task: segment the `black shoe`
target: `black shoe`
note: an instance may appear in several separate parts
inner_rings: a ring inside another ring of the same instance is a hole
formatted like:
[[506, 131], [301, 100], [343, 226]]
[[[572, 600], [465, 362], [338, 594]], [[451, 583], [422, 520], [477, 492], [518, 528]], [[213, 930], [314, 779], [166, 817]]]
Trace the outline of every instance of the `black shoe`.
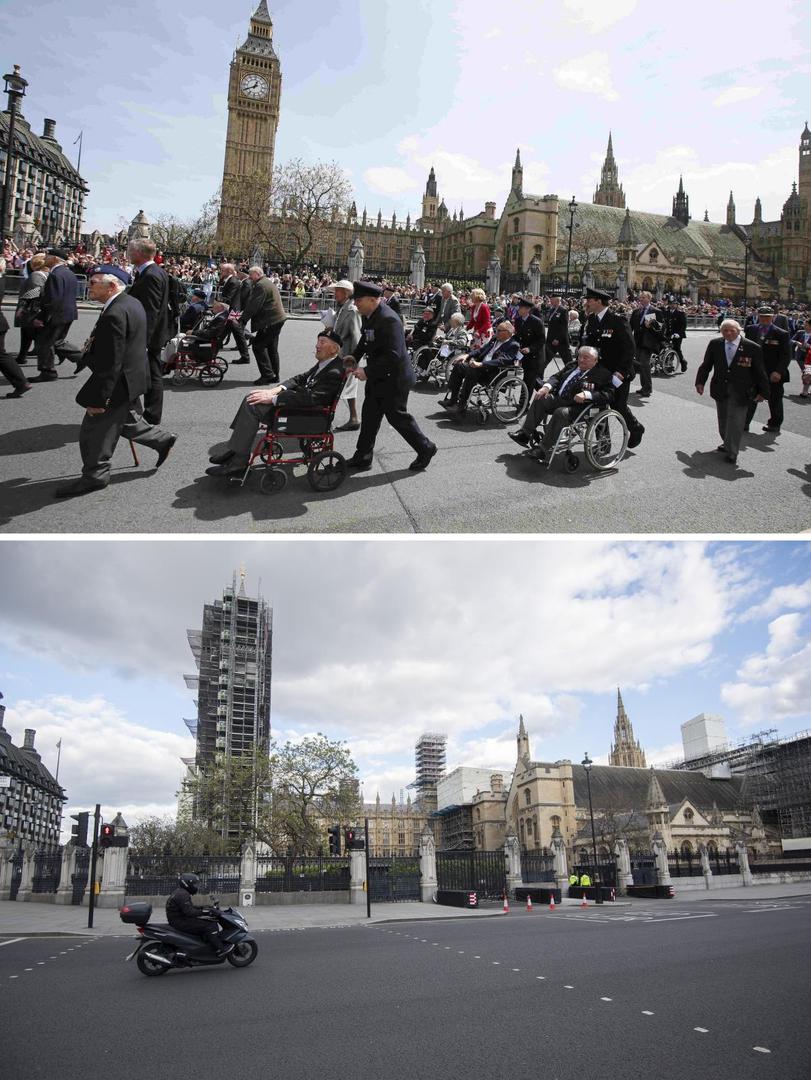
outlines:
[[450, 410], [457, 408], [457, 402], [449, 399], [442, 399], [437, 403], [444, 408]]
[[357, 422], [348, 421], [344, 424], [335, 428], [336, 432], [352, 431], [359, 430], [361, 425]]
[[435, 444], [431, 444], [431, 446], [425, 450], [420, 452], [414, 460], [409, 466], [410, 471], [421, 471], [426, 469], [433, 457], [437, 452], [437, 448]]
[[371, 469], [372, 465], [372, 458], [364, 458], [356, 454], [346, 461], [346, 467], [361, 471]]
[[23, 358], [18, 355], [15, 359], [17, 364], [21, 366], [29, 364], [31, 362], [27, 358]]
[[652, 391], [646, 391], [641, 389], [635, 392], [639, 398], [648, 398], [652, 396]]
[[230, 458], [227, 463], [216, 465], [212, 465], [205, 470], [206, 475], [217, 477], [226, 477], [244, 474], [248, 464], [248, 461], [238, 462], [233, 462]]
[[57, 380], [59, 376], [56, 371], [46, 372], [44, 371], [28, 380], [32, 383], [37, 382], [48, 382]]
[[517, 431], [511, 432], [507, 432], [508, 436], [516, 443], [524, 447], [528, 447], [530, 444], [530, 437], [522, 428]]
[[231, 361], [232, 365], [245, 364], [250, 364], [250, 358], [241, 358], [243, 357]]
[[160, 468], [167, 458], [178, 438], [177, 434], [171, 433], [159, 451], [157, 460], [155, 466], [156, 470]]
[[212, 455], [209, 458], [210, 463], [216, 465], [221, 465], [231, 460], [234, 456], [234, 451], [229, 449], [218, 454]]
[[772, 426], [771, 424], [767, 424], [762, 427], [763, 432], [768, 432], [776, 434], [779, 434], [781, 429], [780, 426]]
[[19, 398], [32, 389], [31, 383], [26, 383], [24, 386], [11, 392], [6, 394], [5, 398], [9, 399], [14, 398]]
[[253, 385], [259, 386], [266, 385], [272, 385], [273, 381], [270, 378], [260, 377], [254, 381]]
[[726, 455], [727, 451], [725, 444], [721, 444], [715, 449], [719, 452], [725, 453]]
[[632, 449], [636, 447], [640, 444], [645, 431], [644, 425], [638, 425], [630, 434], [628, 442], [628, 448]]
[[683, 373], [687, 371], [688, 367], [687, 362], [683, 360], [680, 362], [681, 372]]
[[80, 496], [88, 493], [106, 488], [109, 482], [102, 482], [81, 478], [68, 484], [63, 485], [57, 488], [54, 493], [54, 498], [66, 498]]
[[726, 460], [731, 464], [736, 465], [737, 461], [737, 456], [730, 455], [726, 455]]

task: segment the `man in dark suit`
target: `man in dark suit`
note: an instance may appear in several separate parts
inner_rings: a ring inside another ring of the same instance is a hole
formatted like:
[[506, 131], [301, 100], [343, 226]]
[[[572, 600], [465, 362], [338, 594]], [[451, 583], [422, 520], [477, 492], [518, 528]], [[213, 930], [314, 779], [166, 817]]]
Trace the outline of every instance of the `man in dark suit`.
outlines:
[[[763, 362], [770, 386], [768, 395], [769, 409], [769, 419], [762, 431], [779, 434], [784, 416], [784, 384], [790, 380], [791, 342], [788, 332], [774, 324], [774, 309], [769, 306], [762, 306], [758, 311], [758, 323], [747, 328], [745, 334], [748, 339], [759, 344], [763, 351]], [[747, 415], [746, 426], [750, 425], [758, 403], [751, 401]]]
[[[230, 311], [242, 311], [241, 303], [242, 283], [236, 274], [236, 267], [230, 263], [221, 263], [219, 269], [221, 286], [220, 293], [222, 301], [228, 305]], [[239, 353], [239, 360], [232, 361], [236, 364], [248, 364], [250, 359], [243, 325], [237, 320], [232, 320], [231, 326], [233, 337]]]
[[40, 297], [41, 317], [33, 322], [33, 326], [39, 330], [36, 341], [39, 375], [30, 381], [40, 382], [51, 381], [58, 378], [55, 365], [56, 348], [67, 336], [71, 325], [78, 318], [77, 300], [77, 281], [73, 270], [66, 263], [71, 254], [64, 249], [52, 248], [48, 252], [45, 264], [50, 271]]
[[560, 356], [567, 365], [571, 360], [571, 348], [569, 342], [568, 330], [569, 322], [567, 309], [561, 302], [561, 297], [552, 294], [549, 298], [549, 309], [546, 318], [546, 355], [545, 362], [540, 373], [542, 378], [545, 366], [556, 356]]
[[580, 346], [576, 362], [568, 364], [563, 370], [550, 377], [534, 395], [521, 428], [514, 432], [508, 432], [509, 437], [521, 446], [529, 447], [534, 433], [544, 419], [548, 417], [540, 449], [532, 455], [543, 463], [547, 461], [547, 456], [553, 449], [564, 426], [578, 415], [582, 408], [589, 403], [602, 406], [611, 404], [613, 397], [612, 376], [605, 368], [598, 366], [598, 349], [588, 346]]
[[718, 427], [722, 442], [718, 448], [732, 465], [736, 463], [749, 409], [768, 396], [769, 384], [763, 364], [763, 353], [760, 345], [744, 337], [739, 322], [727, 318], [721, 324], [721, 337], [711, 340], [696, 376], [696, 389], [699, 395], [703, 394], [707, 378], [712, 371], [710, 394], [716, 404]]
[[286, 315], [279, 290], [266, 276], [262, 267], [257, 265], [250, 268], [249, 275], [252, 287], [247, 303], [242, 310], [241, 322], [243, 326], [250, 320], [253, 335], [253, 350], [260, 376], [255, 380], [255, 385], [267, 385], [278, 383], [280, 367], [278, 347], [279, 336], [286, 320]]
[[533, 313], [534, 304], [532, 300], [522, 297], [517, 301], [518, 316], [515, 322], [515, 334], [521, 354], [525, 381], [530, 394], [534, 393], [538, 377], [542, 375], [545, 364], [546, 333], [542, 319]]
[[454, 362], [448, 382], [448, 396], [439, 402], [442, 407], [455, 411], [455, 419], [465, 420], [468, 399], [474, 384], [490, 384], [504, 367], [511, 366], [522, 359], [519, 343], [514, 334], [513, 324], [506, 318], [496, 324], [494, 336], [482, 346], [465, 356], [461, 356]]
[[630, 322], [636, 353], [636, 366], [640, 373], [641, 384], [638, 396], [644, 398], [650, 397], [652, 393], [652, 382], [650, 358], [652, 353], [659, 352], [663, 345], [664, 321], [664, 314], [651, 304], [652, 296], [650, 292], [644, 291], [640, 294], [641, 305], [632, 313]]
[[686, 337], [687, 329], [686, 313], [678, 305], [675, 299], [671, 298], [664, 313], [664, 325], [665, 339], [679, 355], [681, 371], [686, 373], [687, 363], [683, 355], [681, 346]]
[[[402, 323], [399, 317], [382, 299], [382, 288], [371, 282], [355, 282], [353, 286], [355, 304], [362, 318], [361, 339], [355, 350], [345, 358], [345, 362], [355, 376], [366, 385], [361, 417], [361, 427], [355, 452], [347, 464], [356, 469], [371, 468], [375, 441], [384, 416], [391, 425], [416, 452], [417, 456], [408, 467], [413, 471], [425, 470], [438, 449], [423, 433], [407, 410], [408, 395], [415, 381], [415, 374], [407, 351]], [[366, 368], [357, 366], [365, 356]]]
[[85, 347], [83, 365], [90, 368], [92, 375], [78, 393], [76, 402], [86, 408], [79, 439], [83, 468], [79, 479], [56, 489], [55, 496], [61, 498], [76, 496], [107, 487], [110, 477], [110, 461], [120, 436], [154, 449], [158, 455], [156, 469], [163, 464], [178, 437], [148, 423], [141, 414], [139, 399], [149, 385], [146, 315], [140, 303], [124, 293], [128, 275], [121, 267], [107, 265], [92, 271], [89, 282], [89, 296], [104, 305], [95, 327]]
[[171, 334], [169, 301], [170, 291], [168, 276], [164, 270], [154, 262], [157, 247], [151, 240], [135, 239], [128, 244], [127, 254], [134, 268], [134, 281], [129, 294], [141, 303], [145, 311], [147, 322], [147, 350], [149, 366], [150, 383], [144, 395], [144, 419], [151, 424], [158, 425], [162, 419], [164, 387], [161, 353]]
[[634, 376], [634, 344], [628, 323], [624, 318], [608, 310], [609, 294], [600, 290], [587, 289], [585, 304], [587, 316], [582, 326], [580, 343], [589, 345], [597, 349], [599, 354], [599, 364], [611, 373], [614, 390], [613, 408], [622, 415], [629, 430], [629, 448], [634, 448], [640, 443], [645, 429], [633, 415], [627, 404], [630, 384]]
[[[404, 322], [401, 305], [399, 299], [396, 294], [396, 288], [387, 284], [383, 286], [383, 297], [385, 302], [397, 315]], [[434, 310], [436, 324], [439, 325], [439, 317], [442, 298], [439, 292], [433, 296], [429, 302]], [[439, 297], [439, 303], [437, 303], [437, 297]]]
[[332, 330], [325, 329], [318, 334], [315, 351], [316, 365], [307, 371], [271, 388], [254, 390], [244, 399], [231, 425], [233, 433], [224, 452], [210, 456], [212, 466], [205, 471], [210, 476], [240, 475], [245, 471], [256, 443], [260, 424], [269, 422], [277, 409], [289, 410], [327, 407], [337, 400], [342, 388], [344, 377], [344, 364], [341, 358], [342, 338]]

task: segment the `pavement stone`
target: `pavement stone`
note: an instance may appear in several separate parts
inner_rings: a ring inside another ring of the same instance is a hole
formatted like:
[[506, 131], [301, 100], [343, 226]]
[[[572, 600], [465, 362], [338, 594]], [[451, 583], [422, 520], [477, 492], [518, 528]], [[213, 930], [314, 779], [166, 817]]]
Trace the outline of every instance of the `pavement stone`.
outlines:
[[[141, 465], [135, 468], [126, 442], [115, 451], [113, 481], [107, 490], [74, 500], [54, 501], [52, 492], [61, 481], [79, 474], [77, 438], [81, 412], [73, 398], [84, 380], [62, 370], [56, 383], [38, 385], [21, 400], [0, 400], [0, 533], [232, 533], [403, 534], [426, 533], [667, 533], [796, 533], [811, 529], [811, 404], [786, 398], [786, 422], [779, 438], [759, 432], [766, 410], [761, 406], [737, 469], [716, 453], [715, 408], [708, 395], [698, 399], [693, 387], [695, 369], [712, 333], [691, 332], [684, 349], [691, 369], [670, 379], [655, 379], [653, 396], [644, 403], [631, 394], [631, 406], [647, 429], [642, 445], [627, 456], [615, 473], [593, 474], [584, 461], [577, 473], [567, 474], [558, 460], [549, 471], [517, 453], [501, 425], [454, 424], [437, 404], [437, 388], [418, 388], [410, 397], [410, 409], [440, 450], [425, 473], [409, 472], [413, 452], [384, 422], [372, 471], [351, 475], [335, 493], [313, 493], [300, 467], [295, 469], [285, 490], [269, 497], [258, 492], [258, 475], [242, 490], [204, 476], [209, 451], [225, 442], [230, 421], [257, 374], [254, 365], [231, 367], [219, 388], [167, 386], [164, 427], [181, 435], [165, 466], [155, 473], [153, 452], [141, 449]], [[281, 335], [282, 377], [306, 368], [311, 362], [317, 322], [290, 319]], [[71, 338], [82, 342], [93, 324], [95, 313], [83, 311]], [[355, 450], [355, 433], [336, 434], [336, 448], [347, 457]], [[18, 330], [8, 334], [8, 350], [16, 351]], [[338, 423], [346, 419], [346, 406], [340, 405]]]

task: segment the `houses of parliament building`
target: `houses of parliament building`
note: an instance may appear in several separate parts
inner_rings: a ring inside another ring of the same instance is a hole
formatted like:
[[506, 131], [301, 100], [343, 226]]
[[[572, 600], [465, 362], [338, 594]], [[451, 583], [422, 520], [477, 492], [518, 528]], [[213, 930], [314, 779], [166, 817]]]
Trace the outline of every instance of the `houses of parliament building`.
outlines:
[[[385, 219], [380, 209], [374, 217], [352, 203], [345, 214], [333, 213], [307, 260], [316, 266], [345, 271], [352, 243], [359, 239], [364, 251], [365, 274], [396, 279], [408, 277], [414, 252], [420, 247], [425, 256], [427, 280], [482, 281], [494, 256], [500, 261], [502, 289], [526, 288], [533, 270], [546, 287], [563, 279], [569, 262], [571, 283], [578, 287], [585, 279], [608, 288], [647, 289], [704, 298], [749, 296], [804, 299], [811, 294], [811, 133], [806, 123], [799, 142], [798, 174], [777, 221], [763, 221], [760, 199], [756, 197], [752, 222], [739, 222], [732, 191], [723, 224], [693, 218], [681, 177], [669, 214], [656, 214], [628, 209], [610, 137], [599, 183], [590, 201], [574, 206], [574, 241], [569, 252], [571, 204], [554, 194], [534, 195], [524, 190], [520, 149], [516, 155], [506, 201], [499, 215], [495, 199], [474, 215], [448, 211], [433, 167], [427, 180], [419, 217]], [[281, 93], [281, 66], [272, 43], [273, 23], [265, 0], [260, 0], [245, 43], [235, 52], [231, 67], [228, 101], [229, 113], [218, 240], [221, 248], [236, 256], [234, 236], [245, 254], [252, 249], [250, 237], [241, 236], [231, 193], [257, 171], [272, 172]]]

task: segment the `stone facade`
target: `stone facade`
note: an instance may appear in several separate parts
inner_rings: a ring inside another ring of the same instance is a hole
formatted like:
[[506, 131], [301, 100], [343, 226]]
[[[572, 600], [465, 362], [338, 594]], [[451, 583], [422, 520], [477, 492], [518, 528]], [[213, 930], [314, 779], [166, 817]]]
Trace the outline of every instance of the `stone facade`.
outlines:
[[370, 854], [374, 856], [411, 855], [418, 851], [421, 836], [429, 822], [429, 813], [412, 802], [409, 795], [405, 804], [397, 802], [393, 794], [390, 804], [382, 804], [379, 793], [374, 803], [368, 803], [363, 805], [363, 816], [369, 819], [369, 842]]
[[26, 729], [22, 748], [15, 746], [3, 725], [5, 707], [0, 703], [0, 812], [0, 835], [16, 842], [28, 842], [37, 848], [56, 850], [59, 844], [63, 805], [66, 800], [65, 792], [44, 765], [35, 747], [35, 731]]

